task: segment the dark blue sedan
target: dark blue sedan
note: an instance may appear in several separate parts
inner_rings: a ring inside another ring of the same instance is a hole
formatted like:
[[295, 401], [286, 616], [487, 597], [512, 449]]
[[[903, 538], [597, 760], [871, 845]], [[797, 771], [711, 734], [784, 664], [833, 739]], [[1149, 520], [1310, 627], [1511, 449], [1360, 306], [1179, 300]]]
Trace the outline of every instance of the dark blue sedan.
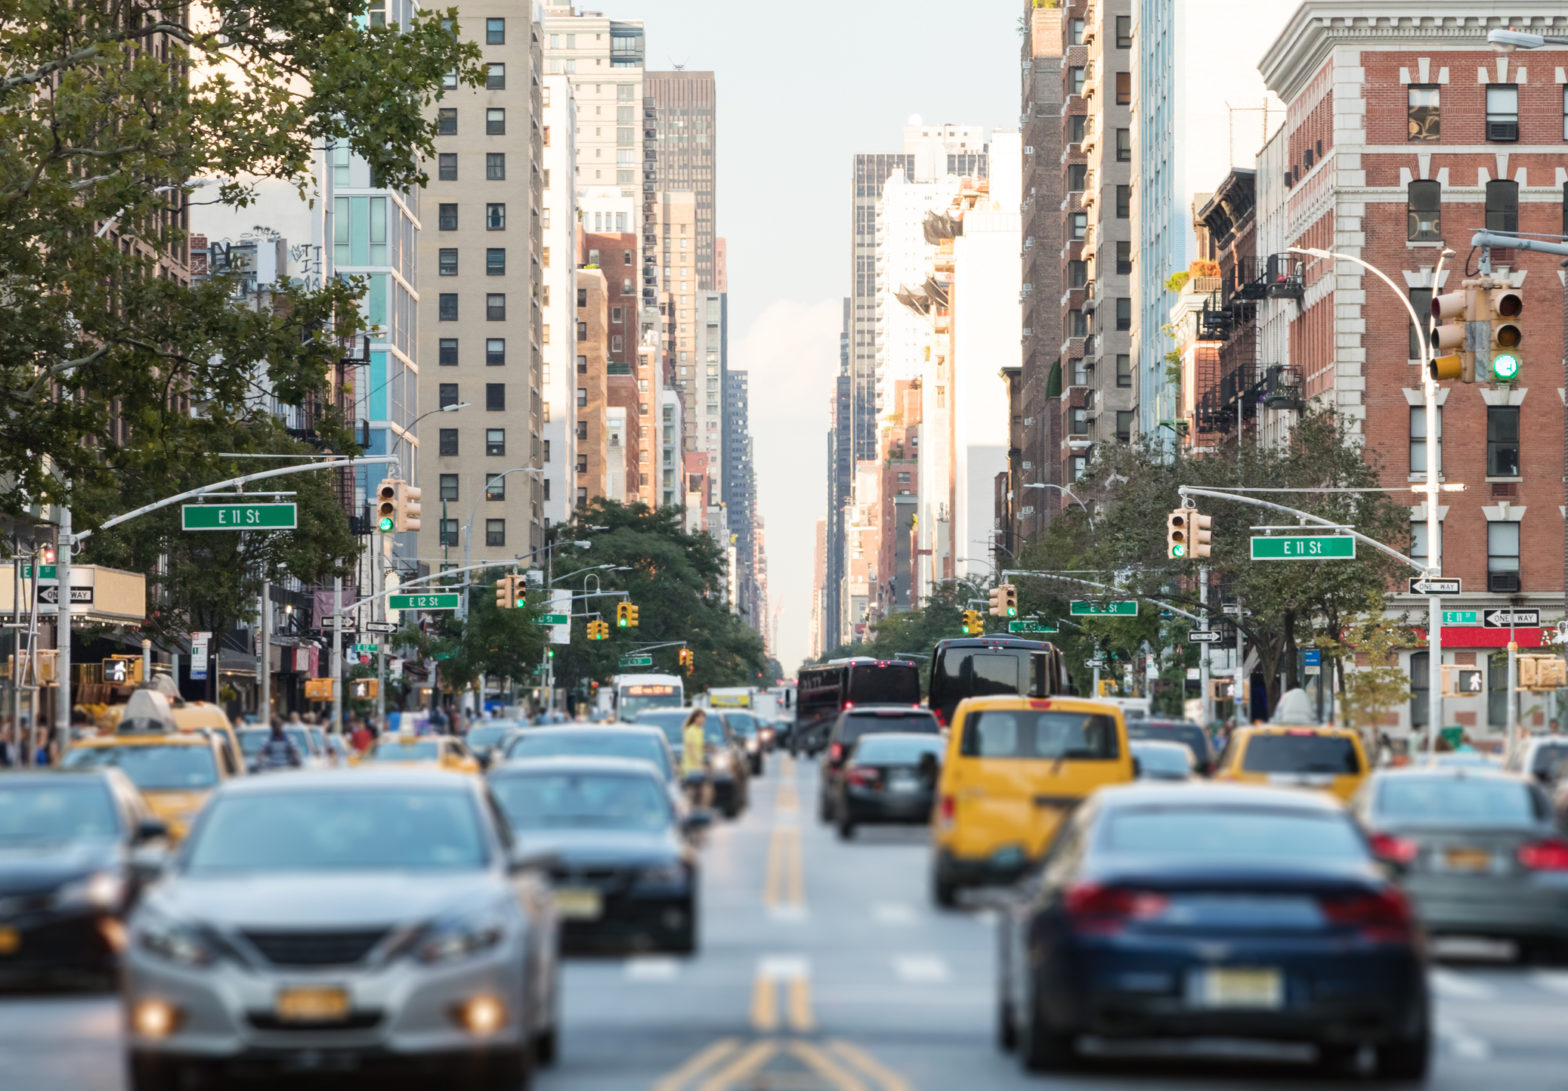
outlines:
[[1429, 1066], [1431, 1027], [1423, 935], [1407, 901], [1375, 860], [1363, 832], [1337, 802], [1319, 794], [1267, 787], [1147, 783], [1101, 789], [1078, 811], [1003, 919], [998, 1037], [1004, 1049], [1017, 1049], [1025, 1069], [1048, 1070], [1071, 1064], [1080, 1035], [1107, 1038], [1244, 1038], [1315, 1043], [1325, 1068], [1348, 1068], [1364, 1045], [1374, 1048], [1377, 1072], [1385, 1078], [1421, 1079]]

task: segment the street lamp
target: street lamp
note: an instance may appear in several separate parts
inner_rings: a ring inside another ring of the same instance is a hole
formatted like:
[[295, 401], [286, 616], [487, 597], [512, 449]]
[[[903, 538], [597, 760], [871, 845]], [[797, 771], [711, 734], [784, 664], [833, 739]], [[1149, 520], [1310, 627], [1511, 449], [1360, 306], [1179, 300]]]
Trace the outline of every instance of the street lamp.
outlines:
[[[525, 466], [512, 468], [497, 474], [487, 476], [484, 485], [471, 503], [467, 520], [462, 529], [464, 545], [464, 567], [471, 565], [472, 531], [479, 503], [484, 499], [491, 487], [511, 474], [520, 472], [543, 475], [545, 471], [541, 468]], [[464, 617], [466, 615], [468, 592], [471, 580], [465, 572], [463, 597]]]
[[[156, 187], [150, 193], [155, 194], [176, 191], [183, 191], [187, 188], [197, 188], [217, 184], [214, 179], [195, 179], [182, 184], [173, 184]], [[107, 220], [103, 224], [95, 234], [95, 238], [104, 238], [117, 222], [125, 210], [131, 206], [127, 205], [116, 212]]]
[[429, 416], [441, 413], [452, 413], [471, 406], [471, 402], [459, 402], [442, 406], [419, 415], [412, 421], [399, 433], [395, 435], [393, 442], [389, 448], [388, 454], [393, 453], [406, 435], [413, 434], [419, 422]]
[[1531, 49], [1540, 48], [1546, 45], [1568, 45], [1568, 37], [1555, 37], [1516, 31], [1511, 29], [1494, 29], [1487, 34], [1487, 42], [1499, 53], [1510, 53], [1516, 49]]
[[1067, 487], [1051, 483], [1026, 483], [1024, 489], [1057, 489], [1065, 496], [1079, 505], [1085, 512], [1091, 531], [1095, 530], [1091, 511], [1083, 501]]

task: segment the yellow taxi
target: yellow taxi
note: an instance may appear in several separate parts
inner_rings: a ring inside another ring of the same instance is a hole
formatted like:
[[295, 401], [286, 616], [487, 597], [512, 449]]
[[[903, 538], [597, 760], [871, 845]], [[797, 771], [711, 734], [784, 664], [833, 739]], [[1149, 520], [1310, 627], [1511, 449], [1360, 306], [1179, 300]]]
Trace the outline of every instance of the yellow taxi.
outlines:
[[1327, 791], [1348, 802], [1368, 776], [1369, 767], [1361, 739], [1355, 731], [1326, 726], [1279, 723], [1237, 728], [1219, 759], [1213, 780], [1300, 786]]
[[932, 892], [937, 905], [952, 906], [959, 888], [1013, 880], [1043, 858], [1065, 816], [1099, 786], [1133, 781], [1134, 768], [1122, 709], [1104, 702], [1075, 698], [1029, 698], [1012, 695], [965, 699], [955, 710], [939, 781], [933, 828]]
[[182, 840], [198, 812], [217, 785], [237, 773], [222, 740], [204, 731], [122, 731], [114, 735], [75, 741], [62, 763], [66, 767], [118, 767], [138, 789], [152, 813], [167, 824], [171, 840]]
[[446, 736], [401, 734], [378, 739], [365, 753], [357, 764], [358, 768], [393, 767], [436, 767], [456, 772], [480, 773], [479, 763], [469, 752], [460, 740]]
[[[246, 762], [237, 732], [219, 705], [203, 701], [182, 701], [178, 697], [163, 693], [168, 700], [168, 715], [172, 719], [173, 729], [183, 731], [204, 731], [218, 736], [223, 742], [237, 767], [241, 769], [245, 768]], [[104, 731], [118, 733], [130, 704], [106, 706], [96, 718]]]

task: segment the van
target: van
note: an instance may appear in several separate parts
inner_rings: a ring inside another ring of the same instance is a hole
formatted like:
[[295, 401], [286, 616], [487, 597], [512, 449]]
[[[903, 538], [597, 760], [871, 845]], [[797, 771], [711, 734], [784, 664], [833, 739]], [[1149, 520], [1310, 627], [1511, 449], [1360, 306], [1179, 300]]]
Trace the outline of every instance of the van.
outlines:
[[1352, 730], [1321, 726], [1285, 725], [1261, 725], [1236, 729], [1220, 758], [1213, 779], [1218, 780], [1308, 787], [1327, 791], [1347, 802], [1366, 779], [1370, 768], [1359, 735]]
[[965, 699], [956, 706], [940, 778], [933, 831], [932, 893], [938, 906], [951, 907], [960, 888], [1013, 881], [1044, 858], [1066, 816], [1099, 786], [1132, 782], [1135, 771], [1122, 709], [1092, 699], [998, 696]]

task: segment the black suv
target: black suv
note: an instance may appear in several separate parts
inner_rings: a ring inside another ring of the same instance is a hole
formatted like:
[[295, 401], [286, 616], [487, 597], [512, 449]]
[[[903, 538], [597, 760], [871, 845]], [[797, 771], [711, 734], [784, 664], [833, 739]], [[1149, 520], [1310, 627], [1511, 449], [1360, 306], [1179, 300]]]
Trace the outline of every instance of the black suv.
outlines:
[[819, 819], [827, 823], [834, 822], [834, 799], [846, 756], [852, 745], [863, 735], [881, 733], [941, 734], [941, 727], [930, 709], [900, 705], [858, 705], [839, 714], [828, 735], [826, 754], [821, 767], [819, 806]]

